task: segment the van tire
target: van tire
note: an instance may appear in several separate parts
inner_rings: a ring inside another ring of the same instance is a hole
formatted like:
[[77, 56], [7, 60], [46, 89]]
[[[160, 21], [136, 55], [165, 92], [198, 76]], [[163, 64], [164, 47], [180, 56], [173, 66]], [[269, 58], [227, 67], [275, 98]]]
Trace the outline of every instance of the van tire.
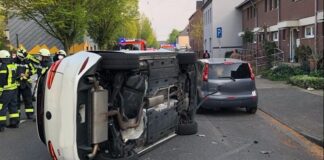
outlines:
[[255, 114], [257, 110], [257, 107], [246, 107], [246, 112], [250, 114]]
[[138, 160], [139, 155], [136, 153], [134, 152], [136, 151], [131, 151], [131, 154], [126, 157], [118, 158], [112, 158], [108, 156], [109, 155], [103, 153], [99, 153], [98, 156], [96, 156], [95, 160]]
[[133, 54], [115, 53], [107, 53], [105, 54], [101, 54], [102, 58], [101, 63], [101, 68], [107, 70], [125, 70], [138, 69], [139, 67], [139, 59], [138, 55]]
[[178, 124], [178, 125], [176, 129], [176, 134], [179, 135], [192, 135], [197, 133], [198, 131], [198, 125], [196, 121], [194, 121], [190, 123], [186, 123]]
[[197, 62], [197, 55], [194, 53], [180, 53], [178, 54], [177, 55], [178, 63], [181, 64], [185, 64], [183, 65], [189, 64], [193, 64]]

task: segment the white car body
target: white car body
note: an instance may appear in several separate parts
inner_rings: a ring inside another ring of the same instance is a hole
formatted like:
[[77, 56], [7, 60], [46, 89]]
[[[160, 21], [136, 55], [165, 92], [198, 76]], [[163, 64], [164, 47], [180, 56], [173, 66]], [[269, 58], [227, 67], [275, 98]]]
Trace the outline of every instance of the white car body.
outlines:
[[93, 159], [100, 160], [129, 158], [133, 159], [146, 150], [172, 137], [176, 134], [181, 135], [191, 135], [197, 133], [197, 124], [194, 119], [196, 104], [196, 90], [197, 86], [194, 65], [196, 61], [194, 53], [188, 54], [166, 52], [130, 51], [125, 52], [117, 51], [105, 51], [89, 52], [83, 51], [52, 64], [46, 75], [39, 78], [37, 92], [37, 127], [40, 139], [45, 143], [51, 156], [55, 160], [78, 160]]
[[[80, 77], [90, 68], [97, 63], [100, 58], [100, 56], [96, 54], [87, 52], [82, 52], [77, 54], [72, 57], [68, 57], [62, 60], [60, 64], [57, 69], [53, 82], [52, 87], [49, 89], [47, 85], [45, 87], [44, 110], [45, 113], [50, 112], [52, 115], [50, 120], [46, 118], [46, 113], [44, 116], [44, 128], [46, 135], [46, 142], [51, 141], [58, 159], [66, 159], [77, 160], [79, 159], [77, 151], [76, 138], [76, 109], [77, 93], [77, 87]], [[81, 73], [79, 72], [83, 64], [88, 58], [88, 61], [85, 67]], [[45, 82], [47, 83], [49, 77], [48, 76]], [[58, 98], [52, 98], [54, 97], [60, 97]]]

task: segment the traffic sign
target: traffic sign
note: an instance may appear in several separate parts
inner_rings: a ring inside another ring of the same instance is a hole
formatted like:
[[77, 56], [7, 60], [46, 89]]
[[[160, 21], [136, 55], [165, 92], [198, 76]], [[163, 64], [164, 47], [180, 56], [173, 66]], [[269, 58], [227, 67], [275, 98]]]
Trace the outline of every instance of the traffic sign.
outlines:
[[217, 27], [216, 33], [218, 34], [216, 34], [217, 38], [222, 38], [222, 27]]

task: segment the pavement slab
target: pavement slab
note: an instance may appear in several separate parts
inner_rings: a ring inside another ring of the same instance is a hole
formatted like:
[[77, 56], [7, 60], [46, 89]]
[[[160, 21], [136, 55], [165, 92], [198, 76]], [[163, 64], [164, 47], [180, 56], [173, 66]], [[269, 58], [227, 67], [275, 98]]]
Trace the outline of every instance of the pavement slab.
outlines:
[[323, 145], [323, 96], [319, 94], [320, 90], [312, 93], [303, 89], [287, 85], [282, 82], [274, 82], [262, 79], [258, 79], [256, 80], [259, 96], [259, 108], [263, 111], [270, 115], [281, 122], [287, 125], [296, 131], [318, 144]]

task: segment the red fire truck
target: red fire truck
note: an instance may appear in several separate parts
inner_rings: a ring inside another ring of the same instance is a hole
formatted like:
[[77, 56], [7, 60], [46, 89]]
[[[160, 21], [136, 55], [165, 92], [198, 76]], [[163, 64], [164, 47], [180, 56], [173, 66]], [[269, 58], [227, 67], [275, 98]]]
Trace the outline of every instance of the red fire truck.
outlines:
[[119, 44], [119, 49], [124, 50], [147, 50], [146, 45], [146, 44], [145, 40], [138, 39], [134, 39], [132, 40], [128, 40], [120, 41]]

